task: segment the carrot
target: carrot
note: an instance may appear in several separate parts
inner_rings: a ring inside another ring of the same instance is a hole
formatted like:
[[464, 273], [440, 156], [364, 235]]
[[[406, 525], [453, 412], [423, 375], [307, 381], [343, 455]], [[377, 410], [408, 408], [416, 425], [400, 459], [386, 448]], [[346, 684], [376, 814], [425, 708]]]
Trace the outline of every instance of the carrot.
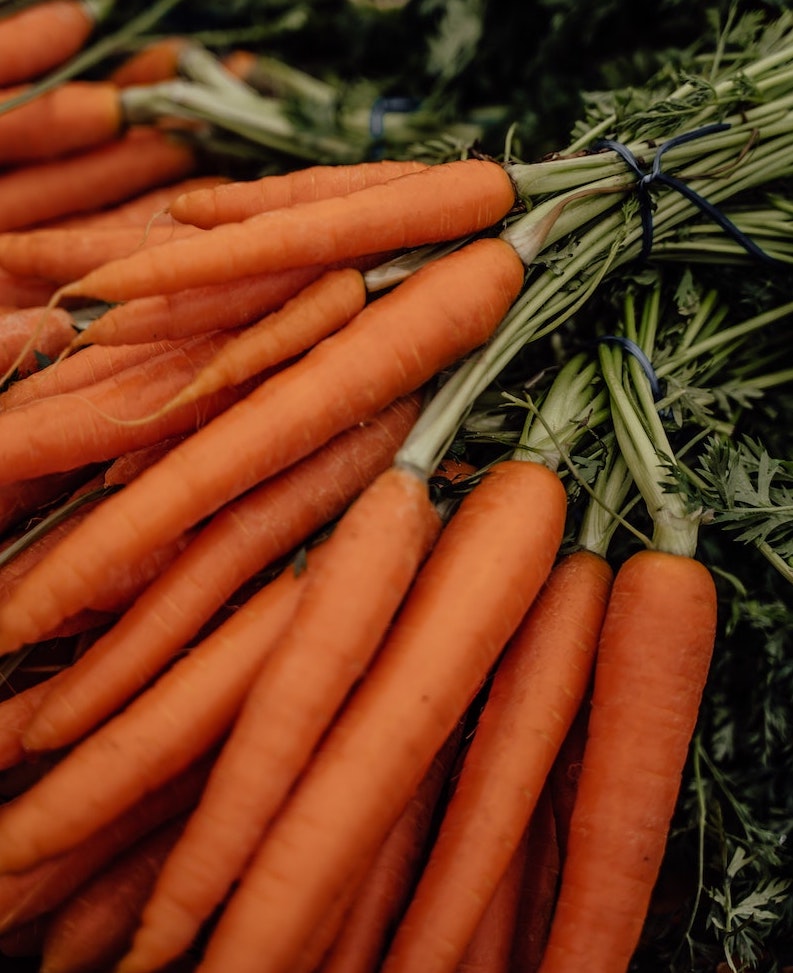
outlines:
[[114, 301], [180, 290], [200, 284], [219, 283], [246, 275], [320, 263], [328, 264], [351, 257], [461, 237], [490, 226], [505, 216], [515, 202], [514, 186], [503, 168], [496, 163], [470, 158], [438, 165], [342, 196], [302, 203], [256, 215], [240, 223], [218, 225], [195, 239], [180, 240], [118, 261], [112, 261], [61, 290], [60, 297], [87, 296]]
[[194, 154], [186, 142], [152, 127], [136, 126], [109, 143], [55, 160], [29, 164], [0, 173], [0, 232], [30, 227], [55, 218], [113, 204], [159, 184], [184, 177], [194, 169], [196, 164]]
[[7, 410], [26, 405], [52, 395], [74, 392], [120, 374], [125, 369], [143, 364], [181, 346], [183, 340], [171, 341], [156, 341], [128, 345], [104, 346], [99, 345], [81, 350], [80, 354], [54, 362], [46, 368], [31, 374], [9, 386], [0, 396], [0, 409]]
[[43, 306], [47, 304], [56, 289], [55, 285], [49, 281], [17, 277], [0, 268], [0, 300], [4, 305], [19, 308], [34, 306]]
[[418, 397], [396, 402], [373, 420], [342, 433], [316, 453], [221, 510], [168, 569], [151, 586], [108, 633], [99, 640], [70, 668], [58, 690], [44, 701], [26, 729], [25, 740], [29, 750], [56, 749], [72, 742], [112, 713], [148, 682], [248, 578], [283, 556], [338, 514], [378, 473], [387, 468], [418, 412]]
[[[411, 471], [391, 466], [351, 505], [323, 547], [323, 559], [308, 574], [293, 620], [260, 669], [215, 766], [202, 799], [165, 866], [143, 914], [142, 925], [121, 968], [129, 973], [157, 969], [189, 947], [201, 925], [222, 901], [237, 878], [351, 688], [368, 666], [422, 559], [438, 534], [440, 524], [423, 479]], [[251, 766], [258, 768], [252, 779]]]
[[0, 19], [0, 86], [30, 80], [59, 65], [81, 50], [96, 26], [96, 19], [103, 6], [83, 0], [42, 0]]
[[62, 308], [31, 307], [0, 314], [0, 376], [6, 377], [11, 370], [22, 376], [38, 371], [41, 366], [40, 355], [45, 359], [55, 358], [75, 337], [72, 315]]
[[220, 285], [199, 286], [168, 295], [157, 295], [131, 300], [113, 307], [94, 321], [72, 340], [70, 351], [91, 344], [112, 345], [191, 337], [201, 333], [241, 326], [268, 312], [278, 309], [285, 301], [299, 293], [301, 289], [319, 278], [325, 269], [320, 265], [275, 273], [247, 277]]
[[187, 405], [230, 386], [236, 386], [267, 370], [283, 363], [312, 347], [319, 341], [341, 328], [365, 307], [367, 294], [364, 279], [360, 272], [351, 268], [327, 271], [316, 281], [308, 285], [276, 311], [250, 325], [219, 350], [215, 356], [172, 399], [142, 421], [149, 421], [157, 415]]
[[[397, 398], [416, 389], [441, 370], [487, 340], [522, 287], [524, 267], [512, 247], [497, 238], [480, 239], [423, 267], [399, 286], [368, 305], [348, 326], [321, 342], [296, 363], [278, 373], [181, 444], [127, 488], [107, 500], [60, 547], [58, 555], [39, 565], [0, 608], [0, 652], [12, 651], [82, 607], [97, 577], [119, 559], [130, 561], [180, 533], [256, 483], [294, 463], [346, 428], [371, 416]], [[67, 567], [75, 558], [80, 564], [79, 575]]]
[[404, 909], [424, 861], [438, 807], [461, 742], [462, 726], [460, 721], [435, 757], [433, 762], [383, 843], [355, 894], [351, 908], [334, 943], [319, 969], [319, 973], [369, 973], [377, 969], [389, 937]]
[[201, 337], [104, 380], [71, 393], [49, 396], [0, 414], [0, 483], [41, 476], [116, 457], [122, 453], [198, 427], [243, 395], [244, 388], [225, 389], [203, 400], [199, 406], [187, 405], [151, 421], [139, 424], [125, 424], [124, 420], [148, 415], [170, 400], [212, 357], [231, 336], [231, 331]]
[[238, 973], [288, 971], [297, 951], [359, 863], [375, 853], [428, 768], [435, 754], [461, 717], [549, 573], [562, 535], [566, 509], [566, 495], [558, 477], [539, 464], [507, 461], [493, 468], [464, 498], [420, 572], [372, 667], [337, 719], [291, 797], [271, 827], [220, 918], [204, 957], [203, 973], [233, 969]]
[[139, 840], [101, 872], [82, 886], [49, 917], [43, 944], [41, 967], [42, 973], [82, 973], [86, 970], [108, 969], [124, 952], [136, 927], [139, 916], [162, 865], [184, 826], [186, 814], [170, 820]]
[[76, 746], [36, 784], [0, 810], [0, 870], [17, 871], [30, 867], [45, 858], [68, 850], [207, 752], [228, 730], [258, 669], [291, 618], [306, 576], [288, 568], [259, 591], [126, 708]]
[[138, 839], [172, 817], [193, 807], [204, 783], [211, 761], [211, 756], [196, 762], [136, 803], [128, 810], [61, 855], [50, 858], [27, 871], [0, 874], [0, 931], [4, 932], [50, 912], [64, 901], [79, 887]]
[[22, 732], [37, 707], [46, 694], [56, 685], [63, 670], [54, 674], [7, 698], [0, 701], [0, 769], [5, 769], [23, 761], [25, 754], [22, 744]]
[[0, 533], [4, 532], [32, 514], [41, 512], [59, 500], [65, 500], [69, 494], [93, 472], [93, 468], [79, 468], [65, 473], [53, 474], [0, 486]]
[[181, 54], [190, 43], [187, 38], [169, 35], [148, 43], [140, 50], [128, 56], [109, 73], [109, 79], [120, 88], [152, 84], [176, 77], [179, 71], [179, 63]]
[[384, 160], [347, 165], [312, 166], [280, 175], [268, 175], [256, 180], [231, 182], [214, 188], [200, 189], [178, 196], [170, 205], [169, 211], [176, 220], [207, 229], [223, 223], [238, 222], [260, 213], [301, 203], [345, 195], [370, 186], [380, 185], [399, 176], [427, 169], [426, 165], [414, 160]]
[[556, 566], [497, 667], [492, 686], [428, 862], [384, 964], [382, 973], [398, 973], [415, 969], [418, 958], [425, 973], [455, 970], [525, 830], [552, 764], [587, 687], [611, 580], [611, 569], [603, 558], [583, 549], [567, 556]]
[[[124, 120], [117, 87], [106, 81], [77, 80], [64, 83], [0, 115], [0, 164], [9, 165], [54, 158], [107, 142], [119, 135]], [[0, 108], [3, 100], [21, 93], [25, 88], [13, 88], [0, 91]]]
[[566, 854], [570, 823], [576, 797], [587, 733], [587, 728], [591, 702], [589, 692], [585, 697], [581, 707], [576, 715], [560, 750], [549, 777], [550, 792], [555, 822], [555, 829], [559, 850], [560, 861], [563, 861]]
[[633, 555], [618, 569], [599, 644], [588, 733], [559, 895], [541, 973], [556, 973], [582, 969], [624, 971], [637, 944], [660, 864], [713, 647], [716, 619], [715, 585], [706, 567], [691, 557], [648, 549]]
[[76, 227], [72, 228], [44, 228], [4, 233], [0, 233], [0, 265], [9, 273], [24, 277], [32, 277], [64, 283], [91, 271], [110, 259], [124, 257], [138, 250], [173, 240], [195, 235], [202, 231], [174, 223], [173, 225]]

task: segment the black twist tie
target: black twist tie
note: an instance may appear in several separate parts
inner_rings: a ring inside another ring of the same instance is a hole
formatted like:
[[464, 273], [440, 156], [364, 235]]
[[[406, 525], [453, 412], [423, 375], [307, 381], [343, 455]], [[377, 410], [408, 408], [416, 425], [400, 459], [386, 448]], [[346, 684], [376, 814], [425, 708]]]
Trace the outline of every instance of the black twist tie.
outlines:
[[674, 137], [662, 143], [658, 148], [650, 172], [645, 172], [634, 154], [622, 143], [615, 140], [603, 139], [593, 143], [592, 150], [609, 149], [619, 154], [638, 177], [637, 192], [640, 203], [640, 213], [643, 237], [641, 259], [646, 260], [650, 255], [653, 239], [652, 199], [650, 193], [650, 186], [659, 183], [676, 191], [693, 203], [749, 253], [757, 259], [778, 266], [778, 261], [769, 255], [741, 230], [721, 211], [684, 182], [662, 171], [661, 162], [664, 153], [669, 149], [704, 136], [729, 129], [729, 123], [714, 123]]

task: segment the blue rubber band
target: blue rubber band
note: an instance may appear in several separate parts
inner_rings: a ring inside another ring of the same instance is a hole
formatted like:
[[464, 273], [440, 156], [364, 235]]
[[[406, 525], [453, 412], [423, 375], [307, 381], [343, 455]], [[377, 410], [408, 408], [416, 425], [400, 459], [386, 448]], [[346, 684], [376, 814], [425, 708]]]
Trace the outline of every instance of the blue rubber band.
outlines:
[[663, 393], [660, 382], [655, 372], [653, 365], [648, 357], [638, 344], [626, 337], [618, 335], [605, 335], [598, 338], [598, 342], [608, 342], [618, 344], [628, 353], [639, 362], [649, 382], [654, 401], [656, 402], [663, 398]]
[[370, 135], [374, 141], [381, 139], [384, 133], [384, 123], [385, 115], [389, 113], [409, 113], [416, 110], [419, 104], [418, 99], [404, 96], [392, 96], [390, 97], [379, 97], [373, 102], [370, 115], [369, 128]]

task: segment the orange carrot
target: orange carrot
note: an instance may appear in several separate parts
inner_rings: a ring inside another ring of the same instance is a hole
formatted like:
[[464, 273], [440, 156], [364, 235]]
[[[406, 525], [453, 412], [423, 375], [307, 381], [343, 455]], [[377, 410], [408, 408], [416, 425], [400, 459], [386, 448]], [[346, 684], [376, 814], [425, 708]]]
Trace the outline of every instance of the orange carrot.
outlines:
[[22, 731], [29, 721], [32, 714], [46, 694], [55, 686], [63, 670], [21, 691], [0, 701], [0, 769], [6, 769], [22, 761], [25, 755], [25, 751], [22, 745]]
[[42, 306], [48, 303], [56, 288], [52, 282], [43, 280], [16, 277], [0, 268], [0, 301], [3, 305], [19, 308], [34, 306]]
[[173, 351], [183, 344], [183, 340], [171, 341], [156, 341], [128, 345], [104, 346], [99, 345], [81, 350], [80, 354], [54, 362], [45, 369], [33, 373], [9, 386], [0, 396], [0, 409], [7, 410], [22, 406], [49, 396], [77, 391], [117, 375], [128, 368], [140, 365], [163, 354]]
[[135, 841], [168, 819], [194, 806], [205, 780], [211, 761], [211, 756], [191, 764], [187, 769], [150, 793], [124, 813], [63, 854], [49, 859], [25, 872], [0, 874], [0, 931], [4, 932], [51, 911], [66, 899], [89, 878], [100, 870]]
[[[124, 119], [117, 86], [105, 81], [76, 80], [65, 83], [30, 100], [0, 115], [0, 164], [7, 165], [54, 158], [110, 141], [119, 134]], [[0, 91], [0, 108], [3, 101], [21, 93], [25, 88], [13, 88]]]
[[560, 859], [562, 862], [566, 854], [569, 831], [581, 770], [591, 701], [588, 692], [568, 732], [549, 776], [549, 784], [555, 822], [555, 827]]
[[[261, 480], [289, 466], [353, 424], [371, 416], [396, 399], [416, 389], [434, 375], [488, 339], [519, 292], [523, 281], [523, 265], [514, 250], [499, 238], [483, 238], [426, 265], [393, 290], [371, 303], [345, 328], [321, 342], [296, 363], [278, 373], [183, 442], [126, 489], [107, 499], [60, 547], [57, 555], [38, 565], [0, 608], [0, 652], [12, 651], [84, 606], [94, 583], [117, 559], [133, 560], [178, 534]], [[79, 573], [66, 567], [74, 558], [80, 565]]]
[[104, 380], [71, 393], [49, 396], [0, 414], [0, 483], [36, 477], [116, 457], [122, 453], [198, 427], [243, 395], [243, 388], [225, 389], [195, 405], [187, 405], [142, 424], [125, 424], [124, 420], [148, 416], [166, 403], [208, 363], [219, 348], [230, 339], [232, 332], [223, 332], [201, 337]]
[[258, 669], [290, 620], [307, 575], [288, 568], [264, 587], [123, 710], [75, 747], [38, 782], [0, 810], [0, 870], [17, 871], [29, 868], [47, 857], [67, 851], [208, 751], [228, 730]]
[[27, 747], [32, 750], [56, 749], [74, 741], [111, 714], [149, 681], [247, 579], [293, 549], [343, 510], [374, 477], [387, 467], [418, 414], [418, 397], [398, 401], [374, 419], [341, 434], [317, 452], [219, 511], [176, 561], [142, 595], [138, 602], [68, 670], [60, 687], [43, 702], [24, 733]]
[[439, 751], [418, 787], [377, 853], [356, 893], [350, 911], [344, 920], [341, 930], [320, 968], [320, 973], [370, 973], [377, 969], [389, 937], [404, 909], [424, 861], [439, 803], [461, 743], [462, 725], [460, 721]]
[[138, 126], [130, 129], [123, 135], [109, 143], [52, 161], [35, 163], [9, 170], [0, 174], [0, 231], [25, 228], [59, 217], [113, 204], [159, 184], [182, 178], [195, 169], [195, 156], [186, 142], [157, 129]]
[[152, 84], [173, 78], [178, 74], [180, 55], [190, 43], [186, 38], [178, 36], [165, 36], [147, 44], [138, 51], [128, 56], [110, 72], [109, 79], [120, 88], [126, 87]]
[[43, 944], [41, 970], [45, 973], [82, 973], [86, 970], [108, 969], [125, 951], [135, 929], [141, 911], [166, 857], [182, 831], [187, 816], [181, 814], [140, 839], [106, 868], [82, 886], [49, 917]]
[[193, 239], [180, 240], [107, 264], [62, 289], [59, 296], [87, 296], [114, 301], [180, 290], [200, 284], [219, 283], [246, 275], [320, 263], [328, 264], [352, 257], [461, 237], [490, 226], [505, 216], [515, 203], [515, 190], [504, 168], [493, 162], [469, 158], [435, 166], [342, 196], [302, 203], [256, 215], [240, 223], [222, 224]]
[[170, 204], [169, 211], [176, 220], [207, 229], [223, 223], [238, 222], [260, 213], [301, 203], [345, 195], [370, 186], [380, 185], [399, 176], [427, 169], [426, 165], [417, 161], [384, 160], [348, 165], [313, 166], [280, 175], [271, 175], [245, 182], [232, 182], [213, 188], [196, 190], [179, 196]]
[[131, 300], [113, 307], [94, 321], [72, 341], [71, 350], [90, 344], [117, 345], [189, 337], [210, 331], [242, 326], [264, 314], [277, 309], [287, 300], [321, 276], [325, 269], [320, 265], [269, 274], [246, 277], [225, 284], [194, 287], [169, 295], [159, 295]]
[[53, 474], [27, 480], [22, 480], [0, 486], [0, 534], [19, 523], [23, 519], [35, 513], [43, 511], [60, 500], [65, 500], [69, 494], [88, 478], [89, 473], [94, 472], [93, 467], [88, 469], [80, 468], [65, 473]]
[[0, 19], [0, 86], [30, 80], [61, 64], [80, 50], [96, 26], [96, 5], [84, 0], [42, 0]]
[[[390, 467], [353, 503], [323, 546], [323, 558], [315, 568], [310, 568], [292, 623], [263, 664], [218, 759], [203, 796], [184, 833], [164, 867], [130, 952], [121, 967], [129, 973], [157, 969], [183, 952], [233, 885], [351, 688], [366, 669], [426, 553], [438, 534], [440, 521], [430, 501], [425, 481], [411, 471]], [[257, 766], [256, 778], [251, 778], [250, 766]]]
[[123, 257], [144, 248], [195, 235], [203, 231], [175, 223], [171, 225], [131, 226], [109, 226], [62, 228], [43, 228], [18, 232], [0, 233], [0, 264], [7, 272], [19, 276], [35, 277], [60, 283], [67, 282], [87, 273], [111, 259]]
[[497, 667], [491, 689], [463, 764], [461, 774], [417, 890], [397, 931], [383, 969], [384, 973], [400, 973], [415, 969], [418, 957], [425, 973], [455, 971], [494, 891], [525, 831], [552, 764], [587, 687], [611, 581], [611, 570], [604, 558], [583, 549], [565, 557], [556, 566]]
[[707, 568], [695, 559], [658, 550], [641, 550], [622, 565], [617, 573], [598, 649], [588, 734], [558, 901], [540, 973], [559, 973], [581, 969], [625, 971], [637, 945], [660, 864], [713, 648], [716, 623], [716, 589]]
[[359, 863], [375, 853], [425, 773], [438, 749], [461, 717], [550, 572], [564, 528], [567, 497], [558, 477], [538, 464], [507, 460], [492, 469], [463, 500], [418, 576], [371, 669], [336, 720], [299, 784], [264, 838], [255, 857], [229, 901], [208, 944], [202, 969], [265, 973], [291, 970], [292, 959]]
[[46, 359], [54, 359], [75, 337], [72, 315], [62, 308], [31, 307], [0, 314], [0, 376], [5, 376], [11, 369], [22, 376], [38, 371], [42, 364], [39, 355]]

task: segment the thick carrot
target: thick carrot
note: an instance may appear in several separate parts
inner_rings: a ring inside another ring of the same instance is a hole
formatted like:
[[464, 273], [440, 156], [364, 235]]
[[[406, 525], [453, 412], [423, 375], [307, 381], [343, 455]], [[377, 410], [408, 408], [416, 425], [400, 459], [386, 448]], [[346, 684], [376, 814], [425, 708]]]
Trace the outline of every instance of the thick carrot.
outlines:
[[424, 861], [438, 808], [461, 743], [462, 725], [460, 721], [435, 757], [430, 767], [383, 843], [356, 892], [351, 908], [332, 947], [322, 963], [319, 973], [371, 973], [378, 968], [387, 941], [402, 914]]
[[170, 225], [137, 226], [133, 225], [62, 228], [44, 228], [0, 234], [0, 264], [7, 272], [19, 276], [35, 277], [60, 283], [65, 283], [87, 273], [111, 259], [123, 257], [142, 249], [172, 240], [187, 238], [203, 231], [174, 223]]
[[599, 645], [588, 734], [559, 895], [541, 973], [588, 970], [616, 973], [626, 970], [639, 939], [661, 860], [712, 652], [716, 622], [715, 585], [705, 565], [691, 558], [656, 550], [642, 550], [624, 563], [617, 572]]
[[36, 477], [114, 458], [127, 451], [198, 427], [243, 396], [245, 388], [224, 389], [198, 404], [180, 407], [146, 423], [124, 423], [154, 413], [180, 391], [231, 337], [232, 331], [204, 336], [101, 381], [71, 393], [49, 396], [0, 414], [0, 483]]
[[[439, 532], [440, 521], [429, 498], [426, 482], [411, 471], [391, 466], [349, 508], [324, 546], [322, 561], [309, 574], [291, 624], [263, 664], [218, 759], [203, 796], [184, 833], [164, 867], [129, 954], [121, 966], [128, 973], [157, 969], [184, 951], [234, 883], [356, 680], [364, 673], [424, 557]], [[251, 766], [258, 768], [252, 779]]]
[[30, 164], [0, 173], [0, 231], [25, 228], [59, 217], [89, 210], [119, 202], [154, 186], [187, 176], [196, 166], [195, 156], [187, 143], [153, 127], [136, 126], [109, 143], [55, 160]]
[[562, 536], [566, 511], [566, 495], [558, 477], [537, 464], [509, 460], [493, 468], [463, 500], [423, 567], [376, 660], [323, 741], [322, 747], [269, 831], [223, 913], [207, 947], [202, 970], [271, 973], [290, 970], [293, 957], [360, 861], [375, 853], [428, 768], [435, 754], [461, 717], [550, 572]]
[[[77, 80], [62, 84], [0, 115], [0, 164], [9, 165], [54, 158], [107, 142], [118, 136], [124, 121], [118, 88], [110, 82], [102, 81]], [[24, 88], [0, 90], [0, 108], [4, 100], [20, 93]]]
[[[397, 398], [417, 388], [448, 365], [488, 339], [519, 292], [523, 281], [523, 265], [512, 247], [497, 238], [484, 238], [424, 266], [398, 287], [369, 304], [348, 326], [321, 342], [296, 363], [278, 373], [174, 449], [126, 489], [107, 499], [60, 548], [59, 553], [30, 573], [0, 609], [0, 652], [12, 651], [82, 607], [97, 577], [119, 559], [133, 560], [186, 529], [256, 483], [294, 463], [346, 428], [371, 416]], [[75, 559], [80, 565], [79, 574], [66, 567]]]
[[49, 917], [43, 944], [41, 967], [42, 973], [82, 973], [86, 970], [108, 969], [123, 955], [135, 930], [140, 914], [164, 861], [183, 829], [187, 815], [179, 815], [140, 839], [105, 869], [82, 886]]
[[290, 469], [269, 480], [219, 512], [170, 567], [151, 585], [108, 633], [93, 644], [65, 675], [63, 685], [43, 702], [25, 732], [26, 745], [32, 750], [58, 749], [75, 740], [112, 713], [149, 681], [247, 579], [293, 549], [343, 510], [366, 485], [388, 466], [418, 414], [418, 396], [397, 402], [369, 422], [351, 428]]
[[136, 803], [128, 810], [61, 855], [50, 858], [29, 870], [14, 874], [6, 873], [0, 875], [0, 931], [6, 931], [51, 911], [70, 896], [81, 885], [137, 840], [168, 819], [193, 807], [205, 782], [211, 760], [211, 756], [196, 762]]
[[384, 160], [348, 165], [313, 166], [280, 175], [269, 175], [256, 180], [231, 182], [214, 188], [197, 190], [180, 195], [170, 204], [169, 211], [176, 220], [207, 229], [223, 223], [238, 222], [260, 213], [301, 203], [345, 195], [370, 186], [380, 185], [399, 176], [427, 169], [427, 165], [413, 160]]
[[132, 300], [112, 307], [83, 330], [72, 342], [71, 351], [86, 345], [119, 345], [189, 337], [210, 331], [242, 326], [264, 314], [277, 309], [287, 300], [321, 276], [325, 269], [320, 265], [275, 273], [252, 276], [219, 285], [200, 286], [168, 295], [157, 295]]
[[95, 5], [84, 0], [42, 0], [0, 19], [0, 86], [30, 80], [61, 64], [81, 49], [93, 31], [96, 23]]
[[12, 371], [23, 377], [39, 370], [41, 365], [40, 355], [47, 359], [54, 359], [68, 346], [75, 336], [72, 315], [62, 308], [30, 307], [0, 314], [0, 375], [4, 379]]
[[230, 727], [256, 673], [292, 616], [306, 576], [288, 568], [259, 591], [126, 708], [76, 746], [37, 783], [0, 811], [0, 870], [19, 871], [71, 848], [212, 748]]
[[463, 763], [462, 770], [428, 862], [383, 966], [384, 973], [402, 973], [416, 968], [417, 960], [426, 973], [455, 971], [493, 893], [523, 835], [554, 760], [586, 690], [611, 583], [611, 569], [603, 558], [583, 549], [565, 557], [556, 566], [497, 667], [491, 689]]
[[4, 305], [19, 308], [34, 306], [43, 306], [47, 304], [57, 288], [51, 281], [15, 277], [0, 267], [0, 302]]
[[181, 290], [198, 284], [219, 283], [246, 275], [314, 264], [331, 264], [343, 259], [461, 237], [493, 225], [507, 214], [515, 202], [515, 190], [508, 175], [499, 164], [474, 158], [438, 165], [342, 196], [302, 203], [260, 214], [240, 223], [222, 224], [193, 239], [180, 240], [118, 261], [112, 261], [61, 290], [60, 297], [87, 296], [114, 301]]

